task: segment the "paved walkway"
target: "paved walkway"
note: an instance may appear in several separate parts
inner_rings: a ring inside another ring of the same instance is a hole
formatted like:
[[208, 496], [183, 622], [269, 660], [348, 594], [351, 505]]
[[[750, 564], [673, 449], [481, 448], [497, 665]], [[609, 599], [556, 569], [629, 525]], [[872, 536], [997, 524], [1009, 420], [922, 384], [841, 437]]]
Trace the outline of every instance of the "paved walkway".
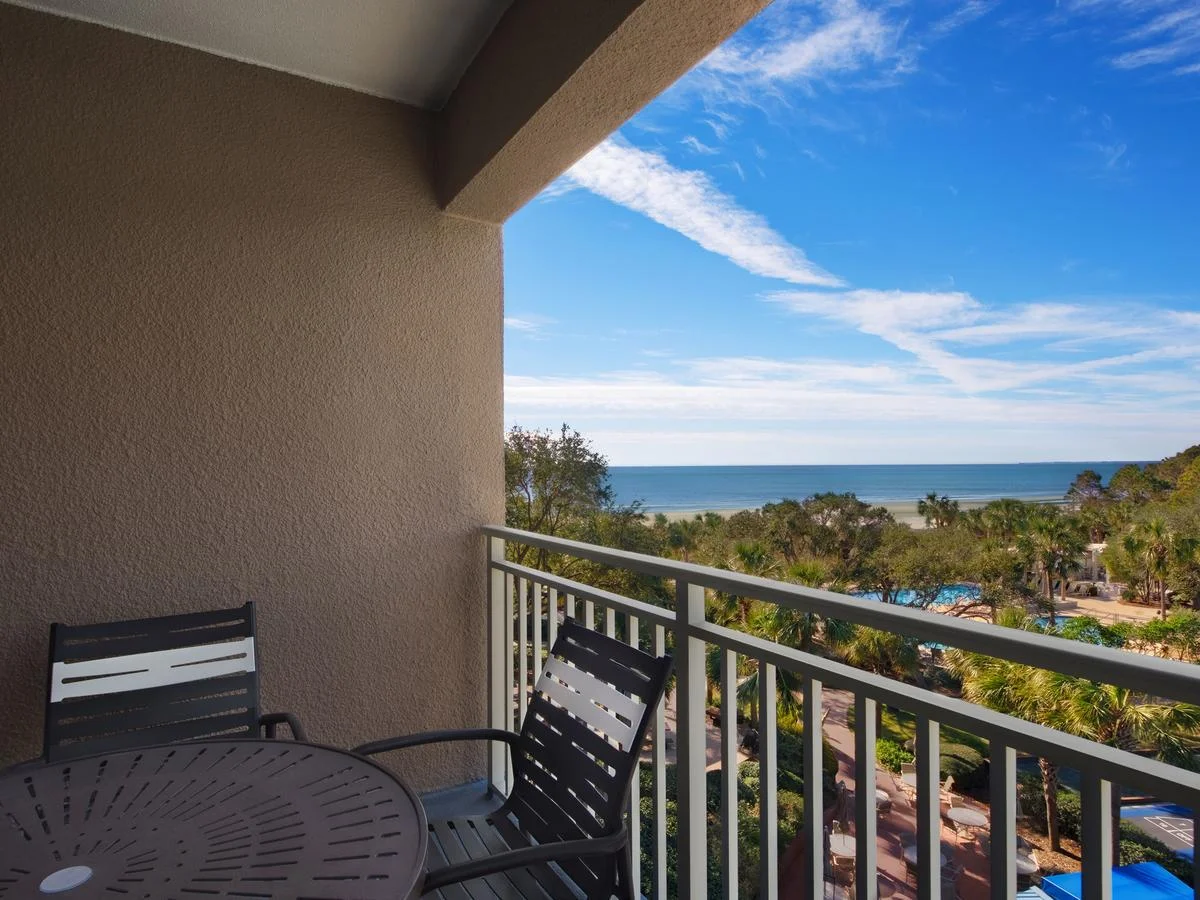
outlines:
[[[916, 828], [915, 811], [888, 772], [877, 768], [873, 786], [886, 791], [892, 799], [892, 811], [879, 819], [877, 827], [878, 840], [879, 894], [881, 898], [916, 898], [915, 888], [907, 879], [901, 848], [902, 836], [909, 843], [915, 842]], [[849, 790], [856, 790], [854, 754], [854, 735], [848, 724], [848, 714], [853, 705], [853, 693], [826, 689], [824, 696], [824, 706], [828, 713], [824, 726], [824, 735], [834, 749], [838, 762], [838, 776]], [[953, 856], [965, 869], [959, 881], [959, 894], [962, 900], [986, 900], [990, 895], [988, 888], [988, 861], [976, 845], [956, 845], [953, 833], [943, 827], [941, 839], [953, 849]], [[802, 887], [803, 843], [799, 838], [783, 852], [780, 879], [780, 900], [807, 900]], [[849, 830], [855, 831], [852, 818]]]

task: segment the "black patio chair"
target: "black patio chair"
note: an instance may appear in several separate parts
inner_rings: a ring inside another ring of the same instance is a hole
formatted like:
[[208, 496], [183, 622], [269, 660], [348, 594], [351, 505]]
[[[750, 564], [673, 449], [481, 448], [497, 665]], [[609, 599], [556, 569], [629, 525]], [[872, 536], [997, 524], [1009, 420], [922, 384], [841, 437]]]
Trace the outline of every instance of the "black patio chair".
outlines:
[[631, 883], [628, 835], [623, 819], [637, 757], [671, 671], [671, 656], [655, 657], [567, 620], [560, 628], [544, 670], [537, 681], [519, 734], [497, 729], [437, 731], [373, 742], [354, 748], [357, 753], [370, 754], [446, 741], [483, 740], [505, 741], [512, 749], [514, 788], [495, 813], [431, 821], [426, 892], [447, 898], [502, 897], [607, 900], [614, 894], [632, 899], [641, 889]]
[[261, 714], [255, 647], [255, 612], [253, 602], [233, 609], [79, 626], [54, 623], [51, 628], [49, 684], [45, 714], [43, 762], [58, 762], [92, 754], [214, 737], [276, 737], [278, 726], [286, 723], [295, 739], [306, 739], [298, 719], [289, 713]]

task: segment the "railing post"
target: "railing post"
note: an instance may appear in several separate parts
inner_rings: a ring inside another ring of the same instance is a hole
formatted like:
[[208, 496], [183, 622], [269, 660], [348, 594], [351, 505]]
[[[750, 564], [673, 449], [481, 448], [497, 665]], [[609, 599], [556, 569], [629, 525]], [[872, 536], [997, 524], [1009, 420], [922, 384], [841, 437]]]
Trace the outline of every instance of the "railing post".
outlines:
[[921, 900], [941, 900], [941, 831], [939, 770], [940, 764], [939, 723], [921, 714], [917, 719], [916, 733], [917, 803], [917, 846], [918, 878], [917, 897]]
[[809, 673], [803, 677], [803, 735], [804, 825], [805, 843], [803, 895], [813, 898], [823, 897], [826, 859], [825, 852], [824, 799], [822, 728], [822, 682]]
[[991, 896], [995, 898], [1012, 898], [1017, 894], [1016, 873], [1016, 751], [1000, 740], [994, 739], [990, 743], [990, 847], [991, 851], [990, 866]]
[[[488, 582], [489, 586], [488, 621], [488, 647], [489, 727], [497, 729], [508, 729], [511, 702], [511, 683], [508, 678], [509, 668], [506, 659], [511, 660], [511, 645], [508, 641], [509, 621], [506, 594], [507, 579], [505, 573], [493, 565], [505, 561], [505, 542], [502, 538], [488, 537]], [[490, 789], [499, 790], [505, 795], [509, 793], [508, 770], [508, 744], [494, 741], [489, 743], [488, 777]]]
[[721, 759], [722, 807], [722, 869], [723, 893], [726, 900], [737, 900], [739, 888], [738, 875], [738, 803], [737, 794], [738, 774], [737, 679], [737, 655], [735, 651], [722, 650], [721, 689], [721, 729], [722, 751]]
[[706, 677], [704, 640], [691, 636], [691, 625], [704, 622], [704, 588], [679, 579], [676, 591], [676, 630], [677, 716], [678, 730], [676, 743], [678, 786], [678, 874], [679, 896], [703, 900], [707, 895], [706, 785], [705, 780], [706, 751], [705, 696]]
[[759, 728], [760, 796], [760, 877], [759, 900], [778, 900], [779, 860], [778, 834], [777, 707], [777, 678], [775, 665], [759, 660]]
[[1112, 897], [1111, 882], [1112, 864], [1112, 794], [1110, 782], [1093, 772], [1084, 771], [1082, 779], [1081, 790], [1081, 810], [1082, 900], [1108, 900]]
[[876, 736], [876, 701], [860, 692], [855, 694], [855, 772], [856, 794], [856, 883], [858, 900], [877, 900], [878, 892], [877, 859]]

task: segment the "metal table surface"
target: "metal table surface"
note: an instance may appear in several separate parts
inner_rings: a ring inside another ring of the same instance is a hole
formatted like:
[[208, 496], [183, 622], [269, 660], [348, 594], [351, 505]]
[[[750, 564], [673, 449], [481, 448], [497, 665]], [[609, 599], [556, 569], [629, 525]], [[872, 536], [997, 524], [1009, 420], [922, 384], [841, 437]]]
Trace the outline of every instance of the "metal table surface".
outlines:
[[0, 898], [60, 897], [64, 900], [198, 900], [202, 897], [307, 898], [314, 900], [393, 900], [419, 897], [424, 879], [428, 827], [420, 801], [406, 785], [374, 762], [334, 748], [284, 740], [215, 740], [119, 752], [10, 772], [0, 777]]

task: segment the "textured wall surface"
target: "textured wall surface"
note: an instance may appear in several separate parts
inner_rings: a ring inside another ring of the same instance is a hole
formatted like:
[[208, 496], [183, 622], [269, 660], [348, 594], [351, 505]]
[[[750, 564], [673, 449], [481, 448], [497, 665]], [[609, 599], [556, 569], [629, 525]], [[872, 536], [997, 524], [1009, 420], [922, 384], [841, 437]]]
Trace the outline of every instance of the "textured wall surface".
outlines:
[[[345, 744], [415, 729], [484, 723], [485, 689], [483, 544], [476, 527], [502, 518], [501, 228], [439, 214], [429, 173], [428, 118], [410, 108], [137, 37], [0, 4], [0, 671], [0, 764], [39, 752], [48, 623], [123, 618], [258, 601], [264, 706], [299, 713], [316, 740]], [[481, 774], [482, 748], [459, 746], [393, 760], [424, 787]]]

